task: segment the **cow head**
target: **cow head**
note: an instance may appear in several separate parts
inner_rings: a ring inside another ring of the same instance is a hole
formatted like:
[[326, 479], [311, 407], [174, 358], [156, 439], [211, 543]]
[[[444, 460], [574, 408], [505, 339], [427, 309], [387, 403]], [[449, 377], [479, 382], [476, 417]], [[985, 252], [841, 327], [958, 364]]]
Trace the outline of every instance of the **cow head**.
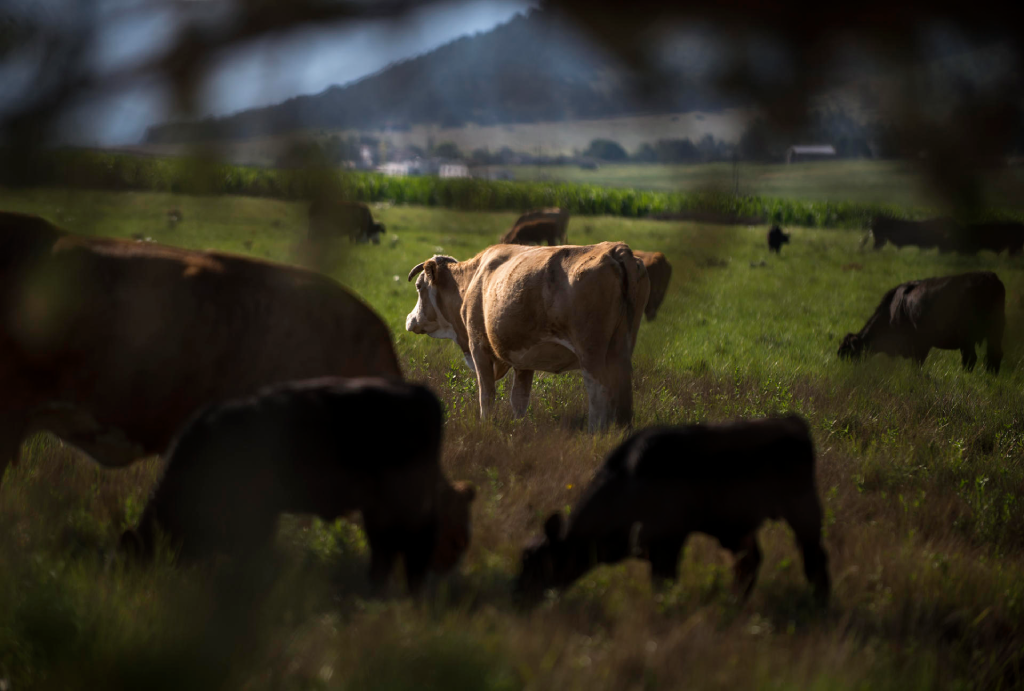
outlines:
[[371, 226], [370, 231], [370, 235], [383, 234], [385, 233], [385, 224], [378, 222], [374, 222]]
[[849, 359], [859, 358], [864, 352], [866, 345], [863, 338], [859, 334], [849, 333], [844, 337], [837, 354], [840, 358]]
[[437, 255], [421, 264], [417, 264], [409, 274], [409, 280], [416, 278], [416, 291], [420, 294], [415, 306], [406, 318], [406, 330], [415, 334], [425, 334], [433, 338], [446, 338], [458, 343], [459, 340], [454, 321], [460, 319], [459, 306], [454, 303], [459, 300], [459, 288], [452, 273], [451, 265], [458, 263], [455, 258]]
[[561, 513], [555, 512], [544, 523], [544, 536], [531, 542], [524, 550], [521, 563], [521, 570], [516, 583], [515, 593], [525, 604], [532, 604], [538, 601], [547, 589], [568, 587], [593, 566], [599, 559], [597, 546], [565, 535], [565, 525]]
[[439, 489], [438, 504], [438, 529], [432, 564], [432, 569], [438, 573], [446, 573], [455, 567], [468, 547], [471, 537], [471, 506], [476, 493], [475, 485], [468, 482], [457, 482], [449, 485], [446, 481], [442, 481]]

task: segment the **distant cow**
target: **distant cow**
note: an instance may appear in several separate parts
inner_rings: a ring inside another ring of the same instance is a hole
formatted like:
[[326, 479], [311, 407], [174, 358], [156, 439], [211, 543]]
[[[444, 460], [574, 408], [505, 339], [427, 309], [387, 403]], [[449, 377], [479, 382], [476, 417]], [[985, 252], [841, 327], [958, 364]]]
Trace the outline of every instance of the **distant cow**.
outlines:
[[988, 370], [997, 373], [1003, 356], [1002, 341], [1005, 322], [1005, 288], [995, 273], [987, 272], [974, 272], [944, 277], [933, 278], [903, 283], [887, 292], [859, 334], [846, 334], [838, 351], [840, 358], [854, 358], [866, 353], [882, 353], [915, 359], [919, 364], [924, 362], [931, 348], [961, 351], [963, 368], [973, 370], [977, 359], [975, 345], [987, 340], [986, 365]]
[[997, 254], [1005, 250], [1011, 255], [1020, 254], [1024, 248], [1024, 224], [1016, 222], [990, 222], [967, 225], [957, 240], [957, 249], [960, 253], [969, 254], [974, 254], [981, 250], [989, 250]]
[[879, 215], [872, 220], [871, 229], [874, 240], [873, 248], [879, 251], [888, 241], [900, 249], [905, 246], [916, 246], [922, 249], [938, 248], [941, 252], [951, 250], [955, 247], [954, 237], [957, 231], [955, 224], [947, 219], [933, 219], [922, 221], [907, 221]]
[[567, 226], [569, 219], [568, 211], [556, 207], [548, 208], [529, 211], [520, 216], [510, 230], [499, 241], [504, 244], [538, 244], [545, 242], [550, 246], [567, 244]]
[[468, 483], [449, 484], [440, 468], [443, 414], [440, 402], [425, 386], [374, 379], [321, 378], [269, 387], [252, 397], [210, 405], [187, 424], [169, 452], [166, 469], [143, 514], [138, 531], [127, 533], [123, 542], [150, 556], [161, 532], [185, 559], [252, 552], [271, 542], [280, 512], [315, 514], [328, 522], [360, 510], [371, 553], [371, 581], [381, 585], [391, 574], [397, 557], [402, 555], [410, 591], [418, 591], [429, 568], [442, 574], [454, 567], [470, 542], [470, 505], [476, 490]]
[[665, 297], [672, 273], [672, 268], [663, 253], [634, 250], [633, 254], [642, 261], [646, 268], [650, 283], [650, 293], [645, 310], [645, 314], [648, 321], [653, 321], [656, 317], [657, 312]]
[[470, 260], [460, 262], [449, 256], [436, 256], [414, 267], [407, 278], [416, 280], [418, 302], [405, 323], [408, 331], [456, 341], [477, 377], [481, 417], [488, 417], [494, 404], [495, 384], [511, 367], [515, 372], [511, 395], [513, 414], [523, 416], [527, 409], [534, 370], [558, 373], [581, 368], [589, 399], [589, 424], [591, 431], [603, 429], [613, 422], [629, 426], [632, 416], [632, 373], [631, 358], [650, 286], [646, 271], [626, 244], [608, 242], [590, 246], [529, 247], [502, 244], [489, 247]]
[[250, 394], [275, 382], [329, 375], [402, 377], [388, 328], [370, 308], [335, 281], [309, 271], [223, 253], [191, 251], [157, 244], [67, 234], [39, 217], [0, 212], [0, 477], [10, 461], [16, 461], [22, 440], [35, 431], [50, 431], [105, 466], [118, 467], [164, 451], [185, 420], [206, 403]]
[[807, 424], [797, 416], [717, 424], [651, 428], [634, 434], [611, 453], [571, 513], [567, 527], [558, 511], [549, 517], [544, 526], [545, 536], [524, 550], [516, 591], [528, 601], [534, 601], [548, 588], [566, 588], [595, 566], [637, 556], [650, 561], [652, 581], [675, 580], [686, 539], [694, 531], [709, 534], [738, 557], [734, 567], [736, 586], [744, 599], [752, 592], [762, 558], [755, 533], [766, 519], [784, 520], [791, 526], [803, 555], [804, 572], [821, 604], [828, 600], [830, 589], [828, 559], [821, 542], [822, 511], [815, 484], [815, 454]]
[[777, 254], [781, 252], [781, 247], [782, 245], [790, 242], [791, 235], [783, 232], [778, 225], [773, 225], [768, 232], [767, 237], [769, 251], [775, 251]]
[[310, 204], [308, 237], [311, 242], [323, 242], [345, 237], [351, 242], [364, 242], [369, 241], [379, 245], [380, 240], [379, 235], [385, 233], [385, 225], [374, 221], [369, 208], [363, 203], [346, 201], [338, 199], [321, 198], [316, 199]]

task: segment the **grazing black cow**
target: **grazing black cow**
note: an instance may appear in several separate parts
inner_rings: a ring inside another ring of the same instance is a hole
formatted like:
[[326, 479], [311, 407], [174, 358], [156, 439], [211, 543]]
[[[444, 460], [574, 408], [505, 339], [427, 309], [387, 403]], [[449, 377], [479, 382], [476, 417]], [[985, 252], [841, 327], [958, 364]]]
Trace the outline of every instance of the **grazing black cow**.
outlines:
[[769, 251], [775, 251], [776, 253], [780, 253], [782, 245], [790, 242], [791, 235], [783, 232], [778, 225], [773, 225], [768, 232], [767, 236]]
[[687, 537], [694, 532], [708, 533], [738, 557], [735, 566], [736, 586], [745, 600], [756, 582], [761, 556], [755, 533], [766, 519], [784, 519], [792, 528], [803, 554], [804, 570], [820, 603], [828, 602], [830, 587], [827, 556], [821, 544], [822, 511], [815, 484], [815, 455], [807, 424], [798, 416], [707, 425], [651, 428], [636, 433], [612, 452], [572, 513], [566, 528], [561, 513], [554, 513], [544, 525], [545, 537], [524, 551], [516, 592], [529, 602], [534, 601], [548, 588], [566, 588], [596, 564], [617, 562], [634, 555], [649, 560], [654, 581], [677, 578], [679, 560]]
[[888, 241], [900, 249], [905, 246], [917, 246], [922, 249], [938, 248], [940, 252], [952, 249], [954, 245], [953, 237], [956, 233], [955, 223], [945, 219], [933, 219], [922, 221], [907, 221], [879, 215], [872, 220], [871, 229], [874, 240], [873, 248], [879, 251]]
[[328, 521], [360, 510], [371, 551], [370, 580], [379, 585], [388, 580], [397, 556], [402, 554], [410, 591], [419, 590], [429, 569], [442, 573], [454, 567], [470, 540], [469, 509], [476, 490], [467, 483], [448, 484], [439, 466], [443, 419], [442, 405], [427, 387], [379, 379], [319, 378], [270, 387], [249, 398], [211, 405], [195, 416], [183, 430], [169, 454], [166, 470], [145, 510], [138, 531], [125, 533], [124, 545], [151, 556], [159, 527], [184, 558], [198, 558], [222, 552], [246, 554], [270, 542], [280, 512], [315, 514]]
[[363, 203], [346, 201], [338, 199], [319, 197], [310, 204], [308, 215], [309, 220], [308, 239], [314, 242], [322, 242], [331, 241], [341, 237], [347, 237], [352, 242], [371, 242], [379, 245], [381, 234], [385, 233], [385, 225], [374, 221], [369, 208]]
[[961, 351], [963, 367], [969, 371], [973, 369], [977, 360], [975, 345], [987, 340], [986, 368], [997, 374], [1002, 358], [1002, 340], [1005, 322], [1005, 289], [999, 278], [993, 272], [974, 272], [902, 283], [887, 292], [859, 334], [846, 334], [838, 351], [840, 358], [853, 358], [872, 351], [912, 358], [923, 364], [931, 348]]
[[958, 252], [966, 254], [974, 254], [981, 250], [989, 250], [998, 254], [1005, 250], [1011, 255], [1020, 254], [1024, 248], [1024, 224], [1016, 222], [989, 222], [969, 225], [958, 238], [957, 245]]

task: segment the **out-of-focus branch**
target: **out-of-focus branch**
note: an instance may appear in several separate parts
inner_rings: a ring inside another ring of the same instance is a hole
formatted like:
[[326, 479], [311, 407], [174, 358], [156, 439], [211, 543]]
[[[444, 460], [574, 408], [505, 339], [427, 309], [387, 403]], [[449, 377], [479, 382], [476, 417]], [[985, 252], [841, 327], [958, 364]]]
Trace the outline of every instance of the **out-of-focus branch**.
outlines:
[[[83, 25], [73, 35], [31, 22], [20, 21], [11, 15], [0, 16], [0, 39], [12, 46], [35, 41], [43, 45], [45, 57], [36, 79], [45, 92], [25, 104], [9, 109], [0, 122], [0, 131], [11, 144], [41, 144], [51, 122], [69, 105], [84, 94], [117, 92], [147, 77], [158, 76], [166, 79], [173, 89], [183, 112], [192, 112], [194, 92], [205, 72], [220, 52], [248, 41], [313, 26], [376, 19], [397, 19], [440, 0], [391, 0], [387, 2], [331, 2], [312, 0], [246, 0], [229, 4], [232, 16], [211, 28], [187, 21], [173, 47], [165, 53], [132, 65], [98, 74], [85, 69], [87, 48], [100, 26]], [[204, 9], [197, 2], [186, 0], [153, 0], [147, 3], [116, 8], [109, 13], [93, 16], [104, 22], [159, 9], [176, 9], [186, 13]]]

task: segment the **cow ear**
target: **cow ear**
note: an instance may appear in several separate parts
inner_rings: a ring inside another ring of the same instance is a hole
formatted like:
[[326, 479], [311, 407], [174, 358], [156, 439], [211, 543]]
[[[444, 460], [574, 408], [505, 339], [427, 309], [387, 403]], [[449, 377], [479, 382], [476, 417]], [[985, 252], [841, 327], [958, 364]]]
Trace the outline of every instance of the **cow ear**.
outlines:
[[438, 268], [437, 263], [433, 258], [423, 263], [423, 270], [429, 283], [435, 283], [436, 281]]
[[561, 539], [563, 524], [562, 514], [559, 512], [555, 512], [545, 521], [544, 528], [545, 535], [550, 542], [556, 542]]

